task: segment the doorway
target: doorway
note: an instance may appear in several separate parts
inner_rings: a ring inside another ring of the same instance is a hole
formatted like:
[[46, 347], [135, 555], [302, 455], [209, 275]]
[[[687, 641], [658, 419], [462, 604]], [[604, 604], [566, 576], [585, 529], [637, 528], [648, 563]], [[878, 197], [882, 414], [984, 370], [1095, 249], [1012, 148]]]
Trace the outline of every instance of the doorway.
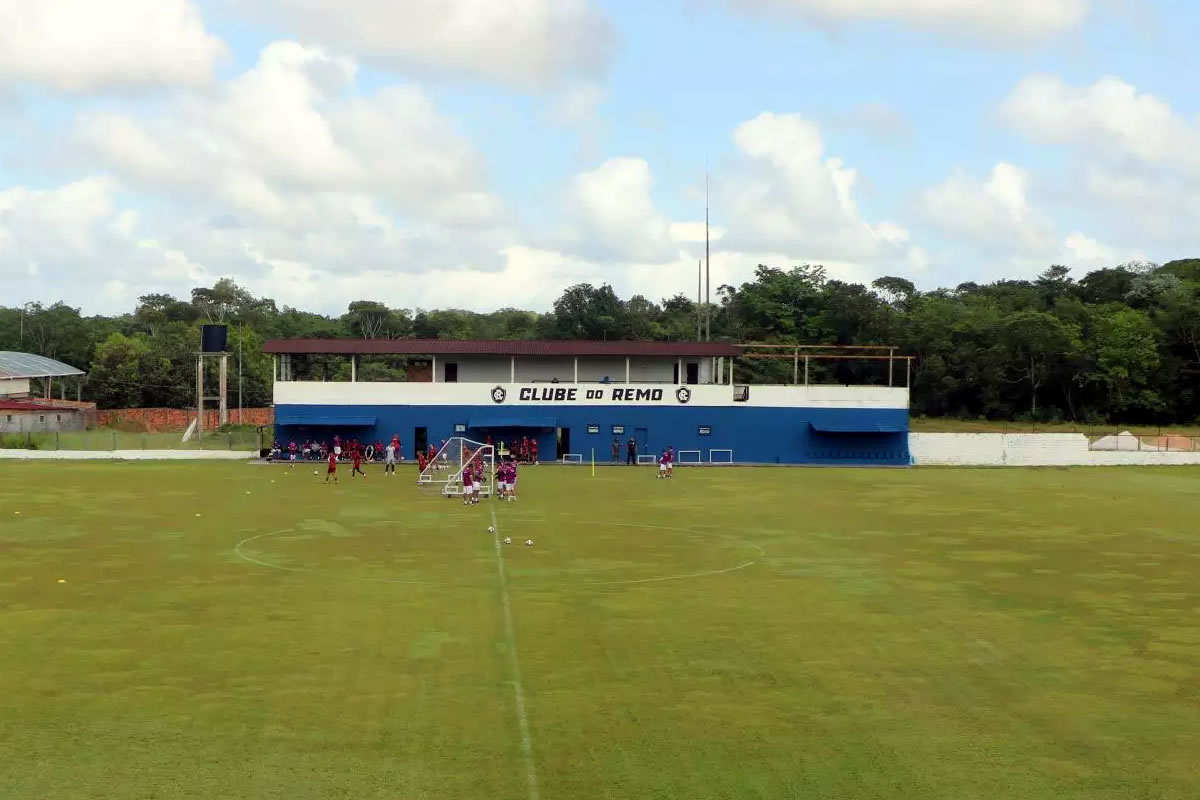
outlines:
[[699, 383], [699, 362], [688, 362], [686, 366], [686, 383], [690, 385], [695, 385]]
[[557, 459], [561, 461], [563, 457], [571, 452], [570, 445], [570, 428], [557, 428]]
[[418, 453], [422, 453], [426, 452], [428, 446], [427, 427], [416, 427], [414, 430], [414, 447], [413, 454], [414, 460]]
[[636, 444], [638, 454], [647, 454], [652, 452], [649, 447], [648, 428], [634, 428], [634, 437]]

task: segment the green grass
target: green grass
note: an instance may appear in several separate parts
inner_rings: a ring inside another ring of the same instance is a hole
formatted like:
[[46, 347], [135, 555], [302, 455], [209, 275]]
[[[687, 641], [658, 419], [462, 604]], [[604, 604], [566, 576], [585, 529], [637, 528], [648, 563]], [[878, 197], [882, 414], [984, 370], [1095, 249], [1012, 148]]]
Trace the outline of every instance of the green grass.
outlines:
[[96, 451], [131, 450], [222, 450], [257, 451], [259, 447], [259, 438], [256, 430], [240, 428], [227, 432], [208, 432], [201, 440], [194, 437], [186, 443], [182, 441], [182, 432], [129, 432], [103, 428], [84, 431], [53, 433], [5, 434], [0, 442], [0, 447], [16, 447], [25, 448], [30, 438], [39, 450], [73, 450]]
[[[1192, 800], [1200, 794], [1200, 469], [1018, 470], [684, 470], [671, 482], [654, 481], [648, 469], [524, 469], [521, 500], [496, 508], [501, 534], [537, 544], [501, 548], [536, 776], [543, 800], [614, 798], [776, 798]], [[307, 469], [243, 465], [30, 463], [0, 468], [0, 797], [111, 800], [199, 798], [530, 798], [488, 507], [468, 508], [415, 488], [412, 473], [324, 487]]]

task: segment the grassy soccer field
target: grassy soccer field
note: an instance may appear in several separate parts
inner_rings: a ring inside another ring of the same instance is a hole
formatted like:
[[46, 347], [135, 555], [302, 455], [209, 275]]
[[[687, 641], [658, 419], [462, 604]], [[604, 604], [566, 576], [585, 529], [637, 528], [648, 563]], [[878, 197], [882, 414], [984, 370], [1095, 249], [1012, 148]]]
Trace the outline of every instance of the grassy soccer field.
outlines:
[[544, 467], [522, 470], [520, 501], [494, 507], [501, 547], [488, 531], [493, 506], [468, 508], [414, 487], [415, 470], [327, 487], [307, 469], [219, 464], [6, 464], [0, 472], [0, 797], [7, 799], [422, 798], [585, 800], [611, 798], [1194, 799], [1200, 787], [1200, 469], [1028, 470], [683, 470], [673, 481], [655, 481], [649, 469]]

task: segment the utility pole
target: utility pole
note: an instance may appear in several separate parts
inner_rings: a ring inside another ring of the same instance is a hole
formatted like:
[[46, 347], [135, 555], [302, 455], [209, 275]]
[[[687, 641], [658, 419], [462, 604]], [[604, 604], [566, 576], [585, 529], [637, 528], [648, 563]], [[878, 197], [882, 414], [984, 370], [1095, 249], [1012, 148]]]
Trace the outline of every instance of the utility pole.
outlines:
[[703, 341], [702, 332], [702, 316], [703, 312], [702, 299], [702, 284], [703, 262], [698, 259], [697, 284], [697, 303], [696, 307], [697, 313], [697, 342]]
[[710, 280], [710, 254], [709, 231], [709, 178], [706, 171], [706, 194], [705, 227], [706, 236], [705, 247], [705, 340], [711, 342], [711, 326], [710, 293], [711, 289]]
[[239, 394], [238, 401], [238, 425], [244, 424], [243, 393], [242, 347], [244, 337], [245, 328], [244, 321], [239, 332], [238, 367], [238, 390]]

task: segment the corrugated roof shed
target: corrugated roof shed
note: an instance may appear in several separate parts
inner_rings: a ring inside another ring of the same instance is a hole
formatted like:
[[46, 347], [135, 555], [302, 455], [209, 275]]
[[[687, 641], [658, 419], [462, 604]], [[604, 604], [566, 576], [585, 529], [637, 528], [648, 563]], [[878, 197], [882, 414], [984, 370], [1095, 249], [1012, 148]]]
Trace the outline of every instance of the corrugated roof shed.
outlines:
[[263, 351], [272, 354], [316, 354], [349, 355], [387, 354], [402, 355], [450, 355], [564, 357], [585, 356], [685, 358], [689, 357], [740, 356], [743, 348], [733, 345], [711, 342], [599, 341], [576, 341], [487, 340], [473, 341], [405, 339], [273, 339], [265, 343]]
[[76, 376], [85, 375], [83, 371], [61, 362], [39, 355], [7, 351], [0, 351], [0, 379], [19, 379]]

